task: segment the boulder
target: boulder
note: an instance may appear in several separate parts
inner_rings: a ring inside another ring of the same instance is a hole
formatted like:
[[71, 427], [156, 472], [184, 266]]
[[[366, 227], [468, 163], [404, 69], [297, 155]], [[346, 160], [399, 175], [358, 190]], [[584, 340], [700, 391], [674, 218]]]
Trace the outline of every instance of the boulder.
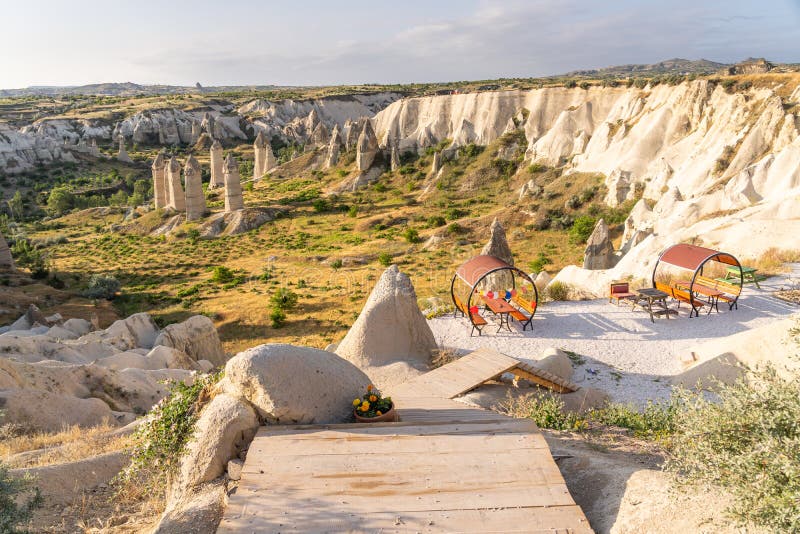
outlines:
[[25, 313], [9, 326], [9, 331], [25, 330], [29, 330], [38, 325], [49, 325], [46, 318], [35, 304], [30, 304]]
[[604, 391], [599, 389], [588, 387], [582, 387], [574, 392], [562, 394], [553, 393], [552, 395], [563, 401], [564, 405], [563, 410], [566, 412], [576, 412], [583, 413], [593, 409], [597, 409], [602, 407], [608, 403], [610, 399], [609, 395]]
[[556, 375], [570, 381], [573, 373], [572, 363], [565, 351], [560, 349], [551, 347], [544, 350], [534, 364], [538, 368]]
[[216, 532], [223, 515], [227, 501], [226, 485], [224, 480], [218, 480], [199, 487], [175, 500], [168, 503], [167, 508], [151, 534], [212, 534]]
[[238, 354], [227, 363], [221, 388], [230, 395], [246, 399], [254, 405], [262, 419], [275, 424], [343, 423], [352, 418], [352, 400], [360, 396], [370, 381], [369, 377], [351, 363], [333, 353], [312, 348], [280, 344], [269, 344], [252, 348]]
[[259, 425], [259, 420], [253, 407], [247, 401], [223, 393], [216, 396], [203, 409], [196, 423], [194, 435], [187, 447], [187, 451], [181, 459], [180, 474], [178, 489], [179, 494], [202, 483], [211, 481], [223, 474], [229, 461], [238, 457], [239, 452], [246, 448], [252, 440]]
[[627, 171], [622, 171], [616, 168], [609, 176], [606, 181], [608, 192], [604, 200], [606, 204], [612, 207], [617, 207], [630, 197], [632, 192], [631, 173]]
[[545, 271], [540, 271], [534, 279], [534, 283], [536, 286], [537, 290], [541, 293], [553, 279], [551, 275]]
[[117, 320], [105, 330], [91, 332], [81, 337], [78, 341], [82, 343], [91, 342], [101, 342], [123, 351], [138, 348], [152, 348], [159, 334], [159, 328], [147, 313], [137, 313], [125, 319]]
[[26, 389], [0, 390], [0, 421], [4, 424], [19, 424], [31, 431], [50, 432], [57, 432], [65, 426], [77, 425], [86, 428], [96, 426], [104, 422], [113, 422], [115, 419], [109, 406], [101, 400], [96, 398], [83, 399], [68, 395], [53, 393], [47, 391]]
[[48, 330], [46, 335], [52, 339], [61, 340], [71, 340], [76, 339], [80, 337], [70, 330], [67, 329], [60, 326], [53, 326]]
[[587, 242], [587, 245], [585, 250], [583, 268], [591, 270], [599, 270], [608, 269], [614, 266], [616, 257], [615, 257], [608, 227], [602, 217], [596, 224], [594, 229]]
[[88, 333], [92, 330], [92, 323], [84, 319], [72, 318], [65, 321], [62, 326], [63, 328], [72, 332], [79, 337], [84, 335]]
[[400, 271], [396, 265], [392, 265], [382, 275], [369, 297], [359, 316], [337, 348], [337, 354], [364, 369], [375, 366], [381, 366], [401, 361], [423, 365], [428, 365], [432, 351], [437, 348], [437, 343], [427, 322], [418, 307], [416, 293], [409, 277]]
[[218, 366], [225, 364], [225, 354], [216, 329], [211, 319], [205, 316], [198, 315], [191, 317], [183, 322], [167, 326], [155, 339], [154, 346], [164, 346], [173, 348], [184, 353], [194, 360], [207, 360]]

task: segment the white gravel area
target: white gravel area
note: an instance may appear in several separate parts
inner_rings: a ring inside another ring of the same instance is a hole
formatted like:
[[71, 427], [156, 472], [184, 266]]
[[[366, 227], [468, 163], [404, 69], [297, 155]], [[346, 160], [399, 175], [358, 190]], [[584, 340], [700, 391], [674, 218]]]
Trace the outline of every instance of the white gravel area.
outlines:
[[[628, 304], [618, 306], [603, 299], [584, 301], [551, 302], [540, 305], [533, 322], [533, 329], [523, 333], [517, 321], [512, 321], [512, 333], [506, 330], [496, 333], [497, 328], [491, 324], [484, 328], [484, 335], [471, 337], [469, 321], [464, 318], [453, 318], [452, 314], [428, 321], [440, 346], [466, 352], [482, 347], [488, 347], [521, 360], [534, 361], [546, 348], [555, 347], [576, 353], [583, 362], [574, 364], [573, 382], [606, 391], [613, 401], [643, 405], [648, 400], [661, 400], [669, 397], [672, 389], [669, 378], [685, 370], [680, 358], [689, 348], [706, 341], [758, 327], [800, 311], [800, 306], [777, 299], [771, 294], [780, 289], [800, 288], [800, 264], [791, 264], [791, 273], [759, 282], [761, 289], [752, 284], [746, 284], [737, 308], [729, 312], [727, 304], [720, 303], [719, 313], [702, 311], [699, 317], [689, 319], [687, 304], [681, 304], [679, 317], [657, 318], [653, 324], [647, 312], [638, 307], [633, 312]], [[492, 322], [492, 314], [484, 314], [488, 321]]]

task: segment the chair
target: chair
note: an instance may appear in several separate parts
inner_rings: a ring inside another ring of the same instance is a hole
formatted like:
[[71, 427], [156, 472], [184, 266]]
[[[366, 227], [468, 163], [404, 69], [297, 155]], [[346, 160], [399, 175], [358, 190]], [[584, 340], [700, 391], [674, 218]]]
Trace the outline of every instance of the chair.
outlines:
[[628, 282], [614, 282], [610, 284], [609, 303], [611, 303], [613, 299], [617, 299], [617, 304], [619, 307], [620, 300], [628, 300], [633, 298], [637, 295], [631, 292], [630, 291]]

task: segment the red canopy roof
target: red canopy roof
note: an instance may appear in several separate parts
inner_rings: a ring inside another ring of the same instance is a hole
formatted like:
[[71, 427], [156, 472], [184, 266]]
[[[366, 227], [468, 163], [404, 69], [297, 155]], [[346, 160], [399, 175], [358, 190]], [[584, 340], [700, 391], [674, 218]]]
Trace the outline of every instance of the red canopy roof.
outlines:
[[677, 244], [667, 249], [660, 257], [660, 261], [666, 263], [679, 267], [694, 271], [708, 260], [712, 259], [719, 262], [731, 265], [739, 265], [738, 261], [730, 254], [703, 247], [686, 244]]
[[480, 255], [472, 258], [463, 264], [457, 269], [456, 274], [459, 278], [472, 288], [483, 276], [492, 271], [498, 269], [510, 269], [517, 270], [512, 266], [497, 257], [487, 255]]

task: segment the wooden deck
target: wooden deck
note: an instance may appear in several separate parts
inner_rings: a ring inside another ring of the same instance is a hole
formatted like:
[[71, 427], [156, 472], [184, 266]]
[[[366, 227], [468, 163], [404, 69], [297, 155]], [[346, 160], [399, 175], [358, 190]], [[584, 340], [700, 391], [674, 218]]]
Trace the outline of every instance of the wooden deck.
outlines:
[[231, 497], [218, 533], [323, 532], [541, 532], [582, 533], [593, 532], [579, 507], [574, 502], [540, 432], [532, 421], [508, 417], [453, 401], [444, 395], [456, 396], [508, 370], [518, 361], [489, 351], [477, 352], [404, 384], [392, 397], [398, 405], [401, 419], [399, 423], [262, 427], [250, 446], [238, 490]]

